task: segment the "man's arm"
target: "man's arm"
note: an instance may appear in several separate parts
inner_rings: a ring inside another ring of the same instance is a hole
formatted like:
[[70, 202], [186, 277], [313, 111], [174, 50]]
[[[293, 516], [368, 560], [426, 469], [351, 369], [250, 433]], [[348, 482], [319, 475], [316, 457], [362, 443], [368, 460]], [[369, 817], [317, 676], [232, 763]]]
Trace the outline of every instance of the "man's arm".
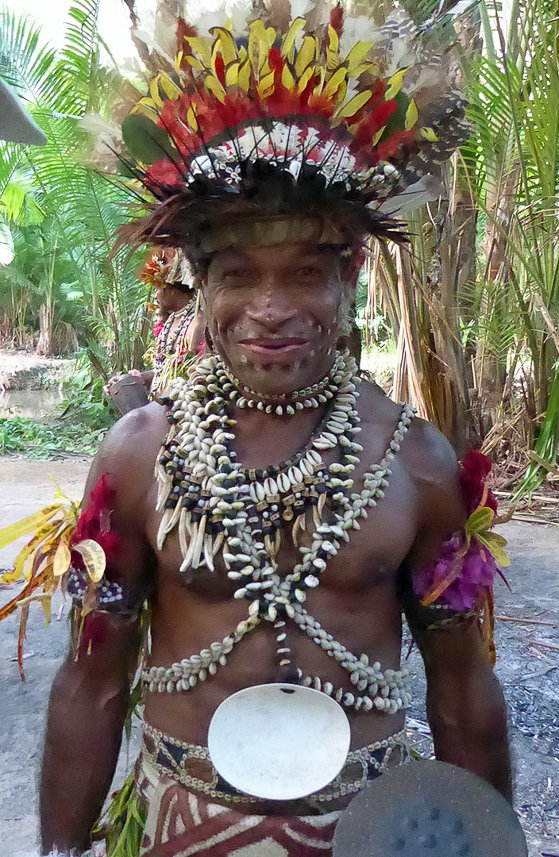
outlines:
[[[140, 635], [137, 621], [90, 613], [82, 630], [82, 639], [93, 637], [90, 655], [82, 642], [77, 661], [71, 651], [56, 677], [51, 691], [40, 790], [41, 835], [44, 852], [48, 853], [55, 847], [63, 851], [74, 849], [80, 853], [89, 847], [91, 830], [100, 813], [116, 767], [129, 697], [130, 675], [136, 664]], [[78, 631], [79, 616], [74, 622], [74, 634]]]
[[427, 713], [434, 740], [436, 758], [469, 770], [488, 781], [512, 803], [512, 781], [507, 729], [507, 711], [501, 688], [488, 660], [476, 618], [454, 627], [430, 630], [415, 635], [424, 660], [427, 679]]
[[[40, 804], [42, 844], [46, 854], [56, 846], [59, 850], [75, 849], [79, 854], [90, 846], [90, 831], [100, 813], [115, 770], [129, 698], [130, 683], [135, 671], [141, 640], [138, 610], [131, 610], [127, 608], [110, 614], [95, 610], [82, 618], [79, 608], [73, 608], [72, 643], [68, 657], [55, 678], [50, 699], [41, 782]], [[131, 604], [140, 605], [142, 593], [147, 591], [153, 560], [143, 532], [142, 510], [146, 489], [142, 475], [146, 468], [141, 468], [135, 458], [147, 452], [141, 446], [146, 427], [146, 417], [133, 412], [118, 423], [106, 439], [92, 467], [86, 488], [85, 498], [102, 475], [106, 473], [115, 493], [110, 514], [111, 530], [119, 537], [116, 558], [106, 572], [107, 578], [119, 582]]]
[[417, 489], [418, 501], [419, 534], [402, 570], [405, 609], [412, 632], [424, 660], [427, 680], [427, 713], [434, 740], [436, 758], [469, 770], [486, 780], [512, 802], [511, 769], [507, 733], [507, 711], [500, 685], [492, 670], [482, 637], [478, 619], [473, 615], [438, 627], [437, 609], [421, 608], [411, 586], [411, 577], [415, 571], [439, 556], [442, 541], [464, 526], [465, 516], [459, 484], [456, 458], [448, 442], [432, 427], [418, 420], [407, 455], [407, 466]]

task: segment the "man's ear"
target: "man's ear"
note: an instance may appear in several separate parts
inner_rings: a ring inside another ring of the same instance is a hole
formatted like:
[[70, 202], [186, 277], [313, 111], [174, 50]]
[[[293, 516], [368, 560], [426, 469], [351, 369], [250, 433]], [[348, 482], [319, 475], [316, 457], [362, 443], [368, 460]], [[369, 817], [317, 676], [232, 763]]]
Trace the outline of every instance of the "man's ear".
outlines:
[[343, 259], [343, 266], [344, 280], [354, 289], [356, 288], [360, 271], [364, 263], [366, 256], [365, 247], [359, 247], [354, 249], [350, 256], [346, 259]]

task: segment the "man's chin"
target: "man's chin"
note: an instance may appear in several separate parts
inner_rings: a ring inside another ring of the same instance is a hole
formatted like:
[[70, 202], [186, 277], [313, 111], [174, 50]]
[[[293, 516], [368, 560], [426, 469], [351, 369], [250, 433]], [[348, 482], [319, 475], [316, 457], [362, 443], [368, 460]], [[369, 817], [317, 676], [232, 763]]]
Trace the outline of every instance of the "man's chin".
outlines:
[[258, 393], [263, 397], [275, 397], [288, 394], [294, 391], [311, 385], [314, 381], [310, 377], [308, 362], [291, 358], [287, 360], [285, 354], [282, 360], [276, 358], [272, 360], [250, 361], [230, 368], [242, 385]]

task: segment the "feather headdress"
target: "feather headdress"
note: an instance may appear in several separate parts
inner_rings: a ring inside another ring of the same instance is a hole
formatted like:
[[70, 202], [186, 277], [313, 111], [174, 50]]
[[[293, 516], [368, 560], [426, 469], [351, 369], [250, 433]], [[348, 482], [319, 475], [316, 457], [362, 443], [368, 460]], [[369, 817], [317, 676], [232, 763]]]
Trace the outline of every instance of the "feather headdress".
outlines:
[[397, 8], [379, 23], [365, 17], [348, 18], [338, 5], [321, 21], [321, 9], [303, 0], [282, 3], [274, 0], [272, 8], [243, 24], [238, 7], [221, 25], [214, 21], [208, 34], [179, 18], [176, 31], [178, 49], [173, 65], [152, 78], [147, 96], [141, 98], [123, 122], [124, 164], [155, 200], [148, 215], [125, 227], [124, 238], [135, 242], [151, 240], [193, 248], [205, 244], [201, 238], [216, 216], [262, 214], [268, 216], [338, 212], [340, 243], [347, 242], [348, 223], [360, 232], [397, 237], [397, 224], [388, 216], [399, 212], [398, 195], [407, 207], [415, 187], [421, 202], [439, 168], [465, 136], [464, 101], [454, 87], [449, 51], [434, 47], [432, 33], [420, 30]]
[[159, 248], [152, 252], [146, 262], [141, 274], [141, 278], [145, 283], [157, 288], [165, 288], [170, 285], [180, 285], [191, 287], [193, 279], [192, 271], [188, 262], [181, 250], [177, 248]]

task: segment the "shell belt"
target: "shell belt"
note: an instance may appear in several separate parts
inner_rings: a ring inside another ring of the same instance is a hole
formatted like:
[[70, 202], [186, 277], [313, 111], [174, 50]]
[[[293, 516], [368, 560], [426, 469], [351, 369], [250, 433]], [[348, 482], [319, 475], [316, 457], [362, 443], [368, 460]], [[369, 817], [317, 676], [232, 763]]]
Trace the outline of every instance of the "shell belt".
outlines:
[[[283, 483], [281, 474], [264, 479], [266, 497], [259, 502], [261, 482], [251, 483], [232, 452], [227, 455], [227, 441], [232, 438], [226, 405], [235, 398], [228, 393], [232, 386], [215, 355], [200, 362], [189, 382], [179, 378], [170, 394], [174, 404], [168, 420], [172, 423], [155, 469], [159, 482], [158, 508], [164, 510], [158, 541], [160, 549], [167, 534], [177, 526], [183, 559], [182, 572], [204, 565], [213, 571], [213, 555], [220, 550], [236, 589], [233, 597], [250, 601], [248, 615], [224, 638], [168, 667], [149, 666], [141, 672], [146, 692], [187, 692], [216, 673], [236, 645], [263, 622], [270, 622], [278, 632], [278, 654], [282, 668], [290, 666], [290, 651], [287, 640], [288, 622], [307, 635], [348, 673], [350, 688], [335, 688], [332, 683], [296, 668], [296, 681], [326, 693], [348, 709], [394, 714], [409, 705], [408, 670], [382, 669], [379, 662], [370, 662], [367, 654], [356, 655], [325, 630], [305, 609], [306, 591], [319, 585], [321, 572], [361, 521], [383, 496], [391, 474], [390, 465], [399, 450], [415, 414], [411, 406], [403, 405], [392, 439], [382, 459], [365, 473], [361, 493], [349, 493], [354, 482], [348, 476], [358, 459], [353, 453], [363, 449], [354, 440], [359, 420], [355, 407], [355, 363], [342, 359], [335, 380], [340, 389], [332, 401], [332, 414], [313, 439], [298, 464], [290, 467]], [[279, 576], [274, 552], [278, 545], [271, 519], [261, 515], [280, 515], [280, 510], [292, 497], [296, 509], [298, 488], [312, 497], [315, 526], [310, 547], [300, 547], [301, 561], [283, 578]], [[327, 467], [320, 457], [321, 450], [338, 446], [342, 440], [342, 462]], [[327, 495], [334, 521], [322, 522], [319, 512]], [[320, 495], [321, 479], [327, 487], [327, 494]], [[282, 496], [284, 488], [292, 494]]]

